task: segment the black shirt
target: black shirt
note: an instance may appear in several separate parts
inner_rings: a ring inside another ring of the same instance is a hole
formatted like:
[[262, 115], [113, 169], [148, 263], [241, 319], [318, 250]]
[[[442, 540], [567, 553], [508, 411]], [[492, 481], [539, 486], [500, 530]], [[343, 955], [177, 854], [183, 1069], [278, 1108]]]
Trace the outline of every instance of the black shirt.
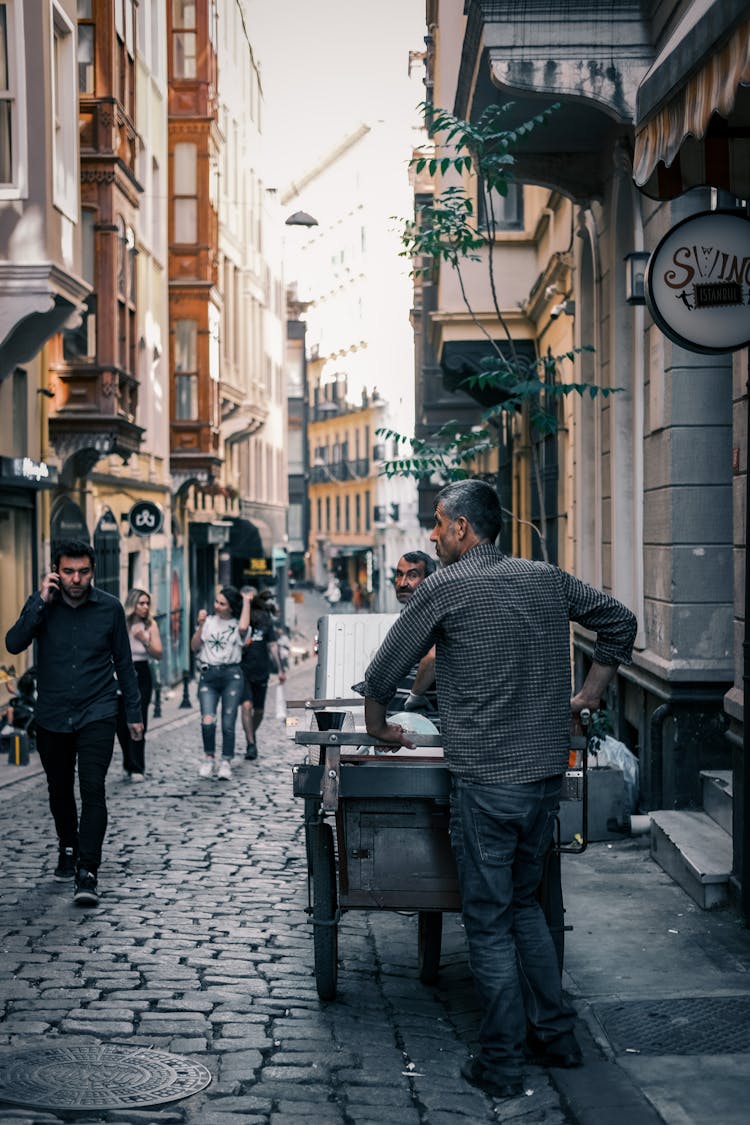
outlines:
[[248, 679], [257, 682], [263, 682], [268, 680], [271, 669], [269, 654], [269, 644], [276, 640], [276, 631], [269, 614], [264, 611], [252, 614], [250, 627], [245, 644], [243, 648], [241, 662], [244, 673]]
[[122, 691], [128, 723], [142, 723], [139, 693], [131, 653], [123, 607], [113, 596], [92, 586], [85, 601], [74, 609], [61, 599], [46, 604], [37, 591], [29, 597], [18, 620], [6, 634], [6, 647], [10, 653], [18, 654], [37, 640], [37, 685], [36, 718], [41, 727], [54, 731], [72, 731], [94, 721], [116, 717], [118, 685]]

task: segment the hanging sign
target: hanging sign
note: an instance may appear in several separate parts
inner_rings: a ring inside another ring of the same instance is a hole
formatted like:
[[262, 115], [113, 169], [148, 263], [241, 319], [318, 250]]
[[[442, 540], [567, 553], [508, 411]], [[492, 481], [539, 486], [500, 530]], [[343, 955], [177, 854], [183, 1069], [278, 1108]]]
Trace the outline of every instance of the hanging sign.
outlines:
[[160, 532], [163, 526], [164, 520], [163, 510], [158, 504], [147, 500], [141, 500], [134, 503], [128, 514], [129, 526], [134, 533], [141, 536], [146, 536]]
[[645, 275], [646, 304], [657, 325], [670, 339], [689, 350], [707, 353], [731, 352], [750, 344], [750, 219], [737, 210], [699, 213], [684, 220], [671, 229], [650, 256]]

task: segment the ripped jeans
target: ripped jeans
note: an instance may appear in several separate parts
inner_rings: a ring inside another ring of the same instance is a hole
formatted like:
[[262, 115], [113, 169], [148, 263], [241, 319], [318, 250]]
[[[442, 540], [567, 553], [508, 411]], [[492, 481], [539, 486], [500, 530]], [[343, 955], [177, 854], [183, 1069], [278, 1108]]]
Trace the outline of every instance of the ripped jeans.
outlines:
[[553, 941], [536, 894], [542, 875], [545, 855], [551, 844], [561, 789], [560, 776], [523, 784], [476, 785], [454, 777], [451, 804], [451, 841], [457, 863], [470, 965], [484, 1014], [479, 1034], [481, 1060], [499, 1077], [511, 1082], [521, 1078], [527, 1023], [540, 1039], [550, 1041], [573, 1029], [574, 1012], [563, 999], [559, 966]]
[[[231, 760], [234, 756], [236, 719], [244, 684], [244, 679], [240, 664], [205, 666], [201, 673], [198, 690], [198, 698], [201, 715], [201, 729], [205, 754], [214, 758], [216, 747], [216, 721], [219, 702], [221, 702], [222, 757]], [[214, 721], [206, 722], [206, 717], [212, 717]]]

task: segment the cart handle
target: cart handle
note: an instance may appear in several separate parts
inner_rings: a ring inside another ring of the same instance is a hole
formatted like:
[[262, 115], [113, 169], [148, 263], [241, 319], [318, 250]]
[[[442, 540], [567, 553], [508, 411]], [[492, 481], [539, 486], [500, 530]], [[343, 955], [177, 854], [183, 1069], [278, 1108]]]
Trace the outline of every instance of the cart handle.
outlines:
[[588, 729], [591, 718], [591, 711], [587, 708], [583, 708], [578, 717], [583, 733], [571, 736], [570, 745], [572, 750], [581, 751], [582, 808], [581, 813], [582, 822], [581, 829], [581, 844], [562, 846], [558, 843], [556, 850], [561, 854], [569, 854], [580, 855], [587, 849], [588, 803]]
[[[381, 738], [376, 738], [363, 732], [351, 731], [295, 731], [295, 742], [300, 745], [337, 746], [384, 746], [401, 748], [401, 744], [396, 742], [388, 742]], [[443, 743], [442, 736], [438, 734], [417, 734], [413, 732], [409, 732], [410, 741], [417, 747], [442, 747]]]
[[364, 698], [360, 696], [349, 698], [321, 699], [311, 699], [311, 698], [291, 700], [287, 700], [286, 704], [287, 708], [303, 709], [310, 710], [321, 710], [327, 707], [335, 707], [340, 710], [341, 707], [364, 706]]

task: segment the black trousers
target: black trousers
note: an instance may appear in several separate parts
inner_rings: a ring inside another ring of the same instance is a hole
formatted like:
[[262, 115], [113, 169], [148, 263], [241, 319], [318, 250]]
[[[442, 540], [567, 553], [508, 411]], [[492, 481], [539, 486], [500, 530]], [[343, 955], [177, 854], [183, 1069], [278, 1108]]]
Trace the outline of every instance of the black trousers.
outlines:
[[[95, 874], [100, 867], [102, 847], [107, 825], [105, 778], [113, 753], [116, 721], [114, 717], [86, 724], [75, 732], [54, 732], [37, 725], [37, 748], [47, 779], [50, 810], [54, 819], [60, 846], [77, 848], [79, 866]], [[78, 772], [81, 808], [79, 820], [75, 791], [76, 764]]]
[[139, 741], [133, 741], [130, 736], [122, 696], [118, 696], [117, 737], [122, 750], [123, 760], [123, 768], [126, 772], [143, 774], [145, 770], [145, 737], [148, 719], [148, 710], [152, 694], [152, 680], [150, 666], [147, 660], [134, 661], [141, 701], [141, 712], [144, 729], [144, 737]]

